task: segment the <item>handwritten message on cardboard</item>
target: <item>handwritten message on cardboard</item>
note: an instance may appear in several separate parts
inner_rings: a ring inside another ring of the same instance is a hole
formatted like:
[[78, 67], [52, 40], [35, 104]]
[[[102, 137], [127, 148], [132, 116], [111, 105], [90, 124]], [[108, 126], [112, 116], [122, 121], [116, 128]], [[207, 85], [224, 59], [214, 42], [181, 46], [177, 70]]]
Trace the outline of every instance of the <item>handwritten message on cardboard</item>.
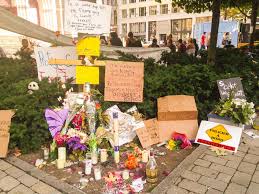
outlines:
[[100, 5], [95, 3], [91, 3], [86, 1], [72, 0], [66, 0], [65, 3], [65, 30], [69, 32], [76, 32], [92, 34], [99, 34], [110, 33], [111, 9], [111, 6], [104, 5]]
[[232, 93], [233, 91], [234, 98], [239, 98], [244, 99], [246, 98], [245, 95], [241, 81], [241, 78], [237, 77], [238, 78], [234, 78], [219, 80], [217, 80], [217, 83], [220, 95], [222, 99], [225, 99], [229, 97], [231, 91]]
[[144, 128], [140, 128], [136, 130], [137, 135], [140, 141], [143, 148], [146, 148], [152, 145], [156, 144], [160, 142], [159, 131], [158, 127], [158, 123], [156, 119], [152, 119], [144, 121], [145, 126]]
[[105, 74], [105, 86], [104, 97], [105, 101], [131, 102], [141, 102], [143, 101], [144, 71], [144, 63], [140, 62], [136, 62], [114, 61], [107, 61], [106, 63]]

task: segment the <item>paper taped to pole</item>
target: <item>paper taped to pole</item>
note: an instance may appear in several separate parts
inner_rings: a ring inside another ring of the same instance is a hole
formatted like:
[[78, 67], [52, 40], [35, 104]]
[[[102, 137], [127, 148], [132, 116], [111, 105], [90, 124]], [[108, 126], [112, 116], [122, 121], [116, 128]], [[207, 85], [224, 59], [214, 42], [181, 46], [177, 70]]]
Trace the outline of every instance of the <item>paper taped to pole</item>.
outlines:
[[84, 83], [89, 82], [91, 84], [99, 84], [99, 67], [95, 67], [81, 66], [76, 66], [76, 84], [86, 84]]
[[111, 10], [111, 6], [106, 5], [102, 5], [85, 1], [73, 0], [66, 0], [65, 3], [65, 31], [71, 32], [75, 32], [93, 34], [109, 34], [110, 32]]
[[198, 133], [196, 137], [195, 142], [200, 144], [217, 147], [222, 148], [228, 151], [235, 152], [237, 151], [242, 133], [242, 128], [213, 122], [207, 121], [202, 121], [199, 128]]
[[135, 62], [115, 61], [106, 61], [105, 74], [105, 83], [104, 100], [107, 101], [130, 102], [143, 102], [143, 98], [144, 76], [144, 63], [142, 62]]
[[88, 37], [79, 41], [76, 46], [77, 54], [77, 55], [94, 56], [100, 56], [100, 38], [98, 37]]
[[50, 65], [48, 62], [49, 59], [66, 59], [75, 60], [78, 58], [77, 56], [75, 47], [71, 46], [67, 46], [69, 47], [35, 47], [34, 49], [36, 61], [37, 62], [38, 78], [40, 81], [44, 78], [54, 79], [55, 78], [60, 78], [62, 82], [66, 82], [67, 79], [71, 78], [75, 79], [76, 74], [76, 70], [75, 66], [71, 65]]

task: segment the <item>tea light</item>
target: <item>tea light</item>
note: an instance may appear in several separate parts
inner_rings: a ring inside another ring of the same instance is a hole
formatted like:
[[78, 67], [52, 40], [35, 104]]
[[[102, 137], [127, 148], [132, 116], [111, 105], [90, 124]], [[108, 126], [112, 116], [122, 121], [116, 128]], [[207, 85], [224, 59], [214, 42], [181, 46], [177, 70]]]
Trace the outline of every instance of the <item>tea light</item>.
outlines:
[[95, 166], [94, 169], [94, 176], [96, 181], [101, 180], [101, 168], [99, 166]]
[[107, 151], [106, 149], [101, 149], [100, 152], [100, 159], [101, 163], [103, 163], [107, 161], [107, 156], [108, 158]]
[[98, 163], [98, 152], [96, 151], [94, 152], [92, 152], [91, 155], [92, 164], [94, 165]]
[[66, 161], [61, 159], [57, 159], [56, 163], [57, 165], [58, 170], [59, 169], [63, 169], [65, 167], [65, 163]]
[[61, 160], [66, 160], [66, 147], [59, 147], [58, 150], [58, 159]]
[[44, 148], [43, 150], [44, 160], [48, 160], [49, 158], [49, 148]]
[[142, 161], [143, 163], [147, 163], [149, 159], [149, 151], [147, 150], [143, 150], [142, 153]]
[[130, 179], [129, 178], [129, 171], [128, 170], [124, 170], [122, 175], [124, 180]]

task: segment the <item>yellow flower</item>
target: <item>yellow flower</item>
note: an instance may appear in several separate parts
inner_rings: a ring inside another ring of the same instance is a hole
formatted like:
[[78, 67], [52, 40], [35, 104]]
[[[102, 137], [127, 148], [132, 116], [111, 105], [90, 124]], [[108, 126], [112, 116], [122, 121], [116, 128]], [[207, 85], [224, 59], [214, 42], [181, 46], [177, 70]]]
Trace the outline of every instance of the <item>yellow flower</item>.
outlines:
[[172, 151], [174, 150], [176, 146], [177, 146], [175, 141], [173, 140], [169, 140], [167, 145], [166, 148]]

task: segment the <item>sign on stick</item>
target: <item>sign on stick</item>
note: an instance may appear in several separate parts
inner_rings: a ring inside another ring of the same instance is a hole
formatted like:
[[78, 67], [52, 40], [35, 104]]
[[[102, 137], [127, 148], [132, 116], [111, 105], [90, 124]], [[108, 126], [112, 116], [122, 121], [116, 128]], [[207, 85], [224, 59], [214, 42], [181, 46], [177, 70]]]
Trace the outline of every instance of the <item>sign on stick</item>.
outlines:
[[65, 3], [65, 30], [69, 32], [75, 32], [93, 34], [106, 34], [110, 33], [111, 10], [111, 6], [97, 4], [84, 1], [74, 0], [66, 0]]
[[50, 78], [48, 79], [60, 78], [62, 82], [67, 82], [65, 81], [69, 78], [75, 78], [76, 74], [76, 69], [74, 65], [51, 65], [48, 63], [49, 59], [59, 59], [74, 60], [78, 58], [77, 56], [75, 47], [69, 46], [67, 47], [36, 47], [34, 48], [36, 61], [37, 63], [38, 75], [38, 79], [42, 81], [42, 78]]
[[239, 98], [244, 99], [246, 98], [244, 92], [243, 87], [241, 82], [241, 78], [237, 77], [238, 78], [234, 78], [219, 80], [217, 80], [217, 83], [221, 98], [224, 99], [228, 98], [231, 92], [233, 93], [234, 97], [235, 98]]
[[242, 133], [242, 128], [223, 124], [207, 121], [202, 121], [199, 128], [196, 138], [195, 142], [201, 144], [217, 147], [233, 152], [236, 152], [238, 148], [240, 140]]
[[105, 86], [104, 97], [105, 101], [109, 101], [130, 102], [142, 102], [143, 100], [144, 70], [144, 63], [142, 62], [135, 62], [115, 61], [107, 61], [106, 63], [105, 74]]

